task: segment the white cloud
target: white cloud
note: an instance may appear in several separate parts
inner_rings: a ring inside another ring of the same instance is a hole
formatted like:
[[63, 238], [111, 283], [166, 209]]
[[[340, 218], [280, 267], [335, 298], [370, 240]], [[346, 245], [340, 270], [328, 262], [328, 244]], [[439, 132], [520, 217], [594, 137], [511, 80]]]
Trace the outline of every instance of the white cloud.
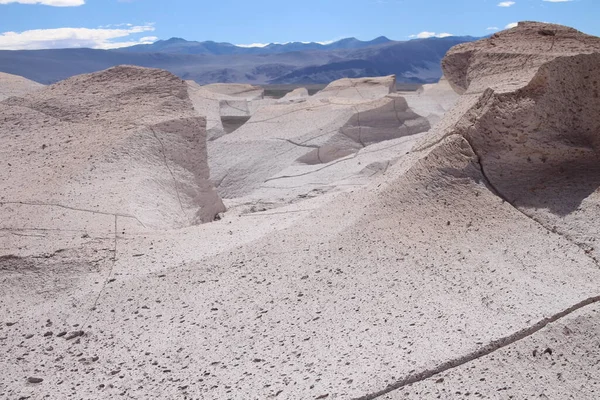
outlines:
[[509, 29], [514, 28], [518, 26], [518, 22], [512, 22], [514, 23], [510, 23], [505, 26], [504, 29]]
[[516, 2], [512, 1], [503, 1], [499, 3], [498, 2], [498, 7], [510, 7], [516, 4]]
[[415, 34], [408, 36], [411, 38], [416, 38], [423, 39], [435, 37], [440, 38], [449, 37], [454, 35], [450, 33], [440, 33], [425, 31]]
[[0, 0], [0, 5], [5, 4], [17, 3], [22, 4], [38, 4], [50, 6], [61, 7], [67, 7], [80, 6], [85, 4], [85, 0]]
[[[143, 26], [133, 26], [122, 29], [112, 29], [98, 28], [94, 29], [86, 28], [66, 28], [30, 30], [21, 32], [5, 32], [0, 34], [0, 50], [25, 50], [59, 48], [84, 48], [107, 49], [124, 47], [139, 44], [150, 44], [158, 39], [153, 36], [147, 36], [140, 39], [129, 38], [129, 36], [141, 33], [154, 31], [154, 27], [151, 23]], [[121, 38], [127, 38], [130, 40], [122, 41], [114, 41]]]
[[494, 26], [486, 28], [486, 30], [490, 31], [499, 30], [499, 28]]

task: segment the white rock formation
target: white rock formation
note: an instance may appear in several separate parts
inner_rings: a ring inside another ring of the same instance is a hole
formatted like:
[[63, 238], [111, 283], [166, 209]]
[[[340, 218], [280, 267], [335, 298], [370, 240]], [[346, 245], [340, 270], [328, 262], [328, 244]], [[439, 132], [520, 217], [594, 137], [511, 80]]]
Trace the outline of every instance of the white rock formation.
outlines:
[[353, 99], [361, 101], [370, 100], [374, 100], [396, 91], [396, 77], [393, 75], [384, 77], [364, 78], [346, 78], [335, 81], [330, 84], [324, 89], [315, 94], [313, 97], [318, 98], [344, 98]]
[[438, 123], [448, 111], [450, 111], [460, 96], [454, 91], [445, 77], [442, 77], [438, 83], [423, 85], [420, 89], [415, 92], [402, 92], [401, 94], [406, 100], [409, 106], [414, 112], [427, 118], [432, 126]]
[[[312, 174], [316, 168], [295, 169], [293, 173], [288, 168], [302, 164], [307, 165], [326, 164], [345, 157], [354, 156], [362, 149], [374, 143], [408, 137], [428, 130], [430, 126], [427, 120], [412, 112], [403, 98], [390, 92], [395, 84], [393, 77], [385, 78], [361, 79], [356, 81], [346, 80], [334, 82], [317, 95], [308, 98], [305, 102], [265, 106], [257, 110], [246, 123], [234, 132], [210, 143], [209, 152], [209, 161], [213, 179], [223, 197], [230, 199], [245, 196], [275, 180], [286, 179], [283, 171], [291, 172], [293, 178], [303, 173]], [[347, 175], [341, 170], [340, 178]], [[315, 187], [307, 187], [308, 192]], [[347, 85], [353, 88], [348, 92]], [[288, 181], [294, 186], [293, 179]], [[380, 160], [385, 163], [390, 160]]]
[[497, 34], [486, 40], [458, 46], [451, 50], [443, 62], [450, 85], [464, 93], [455, 112], [446, 119], [449, 123], [428, 137], [427, 143], [434, 143], [444, 136], [459, 134], [465, 137], [478, 155], [486, 178], [500, 196], [521, 211], [554, 232], [559, 232], [582, 247], [597, 259], [600, 255], [596, 238], [600, 232], [595, 215], [600, 202], [596, 189], [600, 184], [597, 153], [600, 140], [598, 129], [600, 125], [600, 39], [583, 34], [573, 29], [556, 25], [536, 23], [521, 23], [519, 27]]
[[250, 85], [236, 84], [214, 84], [201, 86], [194, 82], [188, 80], [188, 92], [191, 99], [198, 114], [205, 117], [207, 121], [207, 137], [209, 141], [215, 140], [224, 135], [232, 132], [245, 123], [257, 110], [266, 105], [274, 104], [276, 100], [268, 99], [264, 99], [264, 89]]
[[309, 91], [305, 88], [296, 88], [287, 94], [277, 101], [277, 103], [288, 103], [301, 102], [306, 101], [309, 96]]
[[1, 101], [9, 97], [23, 95], [40, 89], [44, 87], [44, 85], [38, 83], [24, 78], [20, 76], [4, 73], [0, 72], [0, 101]]
[[0, 171], [2, 186], [2, 220], [10, 227], [52, 228], [59, 217], [62, 226], [80, 230], [95, 229], [96, 225], [111, 226], [115, 215], [139, 228], [175, 228], [212, 221], [217, 213], [224, 211], [224, 206], [210, 183], [206, 151], [205, 120], [196, 114], [188, 97], [186, 84], [168, 72], [132, 67], [116, 67], [103, 72], [75, 77], [22, 97], [13, 97], [0, 103], [0, 110], [5, 122], [0, 126], [1, 158], [5, 164]]
[[215, 93], [249, 101], [254, 100], [259, 100], [264, 98], [264, 90], [260, 87], [247, 84], [216, 83], [203, 86], [206, 90]]
[[[599, 81], [597, 39], [556, 25], [527, 23], [486, 40], [456, 48], [447, 56], [443, 69], [450, 84], [465, 94], [431, 131], [370, 144], [352, 155], [324, 164], [289, 163], [314, 150], [297, 144], [323, 146], [355, 117], [383, 108], [372, 121], [393, 121], [386, 115], [401, 99], [387, 89], [370, 86], [365, 101], [351, 85], [339, 90], [341, 97], [321, 94], [300, 104], [264, 106], [241, 128], [209, 143], [217, 151], [221, 179], [227, 189], [248, 196], [261, 194], [264, 203], [280, 201], [271, 185], [287, 181], [286, 191], [296, 184], [306, 189], [313, 179], [341, 183], [340, 175], [347, 167], [349, 190], [321, 194], [313, 193], [279, 208], [242, 213], [235, 206], [218, 222], [168, 231], [131, 231], [101, 226], [84, 239], [79, 230], [60, 229], [60, 219], [43, 229], [0, 230], [0, 351], [0, 397], [73, 397], [111, 399], [123, 393], [132, 398], [280, 398], [284, 399], [467, 398], [596, 398], [599, 379], [597, 338], [600, 271], [592, 243], [597, 220], [593, 205], [596, 200], [594, 157], [598, 115], [594, 81]], [[152, 100], [151, 119], [180, 110], [187, 88]], [[60, 112], [61, 95], [45, 105], [47, 111], [72, 119], [96, 108], [77, 107], [79, 114]], [[22, 178], [24, 193], [46, 190], [34, 176], [31, 183]], [[95, 118], [122, 121], [108, 110]], [[410, 152], [407, 147], [416, 136], [420, 143]], [[546, 188], [534, 186], [544, 176]], [[294, 168], [298, 174], [279, 175]], [[395, 156], [386, 168], [380, 163]]]

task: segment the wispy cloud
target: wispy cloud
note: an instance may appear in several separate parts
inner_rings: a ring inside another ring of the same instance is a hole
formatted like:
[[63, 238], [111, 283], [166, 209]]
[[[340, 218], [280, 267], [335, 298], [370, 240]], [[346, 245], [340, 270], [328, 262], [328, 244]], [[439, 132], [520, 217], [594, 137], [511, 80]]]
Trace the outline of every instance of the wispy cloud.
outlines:
[[499, 30], [499, 28], [494, 26], [490, 27], [487, 27], [486, 30], [490, 31]]
[[58, 7], [67, 7], [80, 6], [85, 4], [85, 0], [0, 0], [0, 5], [5, 4], [17, 3], [22, 4], [37, 4]]
[[146, 36], [139, 39], [135, 39], [130, 36], [134, 35], [154, 31], [153, 24], [138, 26], [130, 26], [126, 28], [116, 29], [98, 28], [94, 29], [86, 28], [73, 28], [39, 29], [20, 32], [5, 32], [0, 34], [0, 50], [25, 50], [59, 48], [83, 48], [108, 49], [124, 47], [140, 44], [147, 44], [152, 43], [158, 39], [153, 36]]
[[516, 4], [516, 2], [512, 1], [503, 1], [499, 3], [498, 2], [498, 7], [510, 7]]
[[505, 26], [504, 29], [509, 29], [514, 28], [518, 26], [518, 22], [512, 22], [514, 23], [510, 23]]

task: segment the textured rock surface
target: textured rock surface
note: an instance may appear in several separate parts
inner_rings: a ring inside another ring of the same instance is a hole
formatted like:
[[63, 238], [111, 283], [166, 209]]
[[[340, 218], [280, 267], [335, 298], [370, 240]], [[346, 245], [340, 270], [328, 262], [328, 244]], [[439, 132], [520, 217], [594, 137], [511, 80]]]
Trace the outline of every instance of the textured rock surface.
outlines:
[[[501, 75], [502, 52], [480, 54], [496, 62], [484, 74], [477, 43], [448, 56], [469, 53], [462, 96], [430, 132], [402, 136], [400, 118], [395, 120], [397, 138], [390, 140], [392, 116], [401, 109], [411, 122], [414, 115], [389, 85], [342, 83], [302, 103], [269, 105], [259, 109], [243, 127], [210, 143], [209, 152], [223, 188], [231, 191], [233, 205], [218, 222], [168, 231], [124, 229], [107, 224], [83, 239], [78, 230], [0, 230], [0, 355], [0, 397], [101, 398], [273, 398], [298, 399], [453, 398], [596, 398], [599, 379], [597, 342], [600, 269], [591, 243], [596, 236], [594, 155], [598, 130], [594, 83], [598, 79], [598, 54], [587, 48], [545, 60], [522, 76]], [[344, 128], [354, 144], [367, 137], [356, 133], [359, 115], [386, 138], [333, 161], [313, 164], [296, 161], [338, 137]], [[549, 52], [538, 37], [554, 30], [570, 32], [554, 44], [555, 48], [571, 48], [573, 31], [551, 25], [526, 24], [494, 37], [500, 43], [507, 34], [531, 61]], [[448, 80], [459, 87], [457, 60], [446, 63]], [[305, 192], [315, 181], [337, 187], [338, 191]], [[292, 201], [288, 197], [295, 189], [304, 191]], [[521, 53], [506, 58], [509, 66]]]
[[13, 228], [51, 228], [57, 223], [52, 220], [60, 218], [64, 226], [79, 230], [94, 229], [96, 225], [113, 225], [111, 218], [118, 214], [138, 227], [172, 228], [212, 221], [217, 213], [224, 211], [223, 205], [210, 182], [206, 157], [205, 120], [197, 115], [188, 96], [185, 83], [167, 72], [136, 67], [116, 67], [103, 72], [75, 77], [30, 95], [10, 98], [0, 104], [0, 109], [5, 121], [0, 128], [2, 168], [0, 174], [2, 185], [2, 220]]
[[[456, 106], [416, 149], [430, 149], [433, 154], [448, 140], [465, 140], [476, 156], [482, 179], [492, 192], [549, 234], [560, 236], [589, 260], [588, 264], [598, 271], [598, 188], [597, 147], [600, 131], [600, 103], [598, 99], [600, 76], [600, 39], [561, 26], [527, 22], [482, 41], [452, 49], [444, 61], [444, 72], [455, 89], [463, 93]], [[499, 398], [530, 397], [543, 398], [596, 398], [600, 376], [594, 367], [597, 348], [590, 340], [598, 329], [595, 321], [600, 293], [584, 295], [565, 310], [531, 324], [529, 329], [517, 331], [511, 336], [439, 364], [437, 368], [421, 371], [420, 375], [410, 376], [392, 385], [401, 389], [384, 397], [389, 399], [410, 398], [438, 398], [472, 396]], [[571, 327], [580, 333], [569, 338]], [[549, 260], [543, 256], [536, 263], [545, 263]], [[532, 245], [531, 250], [539, 249], [539, 245]]]
[[561, 399], [573, 398], [582, 399], [596, 399], [600, 392], [600, 383], [597, 372], [600, 355], [600, 347], [597, 340], [600, 335], [600, 314], [598, 305], [587, 307], [549, 325], [542, 330], [494, 353], [447, 372], [382, 397], [386, 400], [434, 398], [461, 398], [469, 396], [475, 398], [505, 398], [518, 395], [523, 398]]
[[[597, 293], [598, 267], [574, 244], [536, 224], [487, 189], [474, 154], [465, 140], [451, 137], [422, 159], [410, 157], [388, 169], [369, 189], [316, 200], [312, 203], [221, 221], [209, 226], [141, 237], [118, 233], [117, 262], [99, 261], [95, 267], [70, 262], [71, 253], [62, 251], [28, 267], [28, 259], [12, 260], [4, 279], [11, 307], [2, 307], [1, 320], [17, 324], [3, 328], [2, 351], [30, 374], [47, 378], [45, 389], [60, 398], [78, 384], [78, 395], [112, 396], [126, 391], [133, 398], [157, 393], [165, 397], [264, 398], [278, 394], [284, 398], [355, 398], [377, 391], [414, 372], [433, 368], [458, 355], [472, 353], [489, 342], [506, 337]], [[41, 390], [26, 386], [20, 376], [2, 375], [8, 396], [36, 394]], [[84, 329], [78, 343], [55, 337], [42, 337], [49, 318], [56, 332]], [[36, 271], [43, 264], [45, 271], [56, 271], [53, 280], [45, 283]], [[39, 292], [25, 294], [17, 289], [25, 285], [39, 286]], [[244, 244], [244, 231], [264, 233]], [[218, 250], [210, 243], [220, 234]], [[19, 347], [31, 331], [35, 335]]]
[[492, 35], [489, 39], [458, 45], [450, 50], [442, 62], [445, 77], [458, 93], [476, 93], [490, 88], [496, 91], [513, 91], [529, 83], [541, 65], [558, 57], [595, 53], [600, 52], [600, 39], [580, 32], [572, 28], [559, 25], [535, 22], [521, 22], [517, 27]]
[[0, 73], [0, 101], [12, 96], [18, 96], [26, 94], [40, 89], [44, 87], [44, 85], [38, 83], [24, 78], [20, 76], [4, 73]]
[[[446, 75], [455, 88], [465, 92], [452, 114], [447, 116], [442, 127], [428, 137], [426, 146], [450, 134], [459, 134], [468, 139], [480, 158], [486, 177], [500, 196], [550, 230], [559, 232], [582, 247], [593, 257], [599, 258], [597, 239], [599, 233], [596, 212], [600, 202], [597, 192], [600, 181], [597, 152], [600, 139], [600, 39], [586, 35], [572, 29], [556, 25], [536, 23], [521, 23], [518, 27], [495, 35], [489, 39], [453, 48], [444, 61]], [[522, 69], [511, 71], [512, 65], [525, 65]]]

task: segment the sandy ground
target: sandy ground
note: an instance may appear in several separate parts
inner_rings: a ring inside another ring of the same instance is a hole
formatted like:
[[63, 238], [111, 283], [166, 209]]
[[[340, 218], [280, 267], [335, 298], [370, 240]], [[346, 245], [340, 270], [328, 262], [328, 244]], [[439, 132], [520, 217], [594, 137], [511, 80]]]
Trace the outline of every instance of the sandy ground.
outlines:
[[[99, 186], [80, 179], [71, 158], [85, 153], [64, 149], [56, 154], [69, 171], [26, 180], [11, 169], [1, 171], [1, 182], [13, 195], [27, 193], [32, 201], [47, 193], [61, 197], [61, 205], [0, 201], [0, 398], [254, 399], [557, 398], [594, 399], [598, 397], [598, 310], [600, 273], [595, 244], [597, 185], [593, 177], [599, 109], [595, 97], [600, 40], [557, 25], [526, 23], [485, 40], [453, 48], [444, 61], [445, 81], [412, 94], [395, 93], [393, 77], [338, 81], [314, 97], [299, 89], [280, 101], [265, 101], [260, 89], [240, 85], [199, 87], [153, 70], [129, 71], [145, 83], [115, 91], [123, 109], [140, 102], [149, 108], [131, 107], [141, 119], [137, 133], [162, 122], [203, 118], [194, 133], [207, 158], [184, 164], [172, 153], [166, 163], [182, 169], [167, 181], [184, 184], [186, 177], [210, 167], [210, 175], [199, 175], [227, 209], [213, 222], [170, 226], [139, 223], [157, 210], [179, 210], [175, 188], [126, 184], [102, 197], [66, 196], [65, 186], [82, 195]], [[108, 148], [139, 148], [145, 135], [120, 133], [126, 117], [99, 118], [81, 106], [60, 107], [60, 90], [70, 91], [68, 80], [47, 94], [37, 92], [0, 102], [3, 115], [18, 107], [43, 109], [62, 118], [49, 125], [54, 128], [76, 123], [79, 140], [102, 137]], [[97, 174], [116, 186], [121, 168], [131, 169], [131, 159], [98, 150], [106, 164], [119, 166]], [[231, 104], [250, 119], [229, 133], [222, 122], [233, 115]], [[42, 121], [26, 115], [35, 138], [51, 135]], [[153, 207], [135, 209], [130, 205], [139, 199], [167, 198]], [[502, 62], [522, 66], [525, 59], [530, 65], [511, 78]], [[144, 174], [165, 172], [163, 163], [144, 165]], [[37, 160], [38, 142], [18, 156]], [[14, 146], [14, 130], [4, 129], [0, 140]], [[166, 146], [182, 140], [174, 129]], [[100, 78], [95, 74], [76, 81], [87, 84]], [[185, 201], [190, 210], [207, 199]], [[17, 127], [26, 119], [14, 116]]]

